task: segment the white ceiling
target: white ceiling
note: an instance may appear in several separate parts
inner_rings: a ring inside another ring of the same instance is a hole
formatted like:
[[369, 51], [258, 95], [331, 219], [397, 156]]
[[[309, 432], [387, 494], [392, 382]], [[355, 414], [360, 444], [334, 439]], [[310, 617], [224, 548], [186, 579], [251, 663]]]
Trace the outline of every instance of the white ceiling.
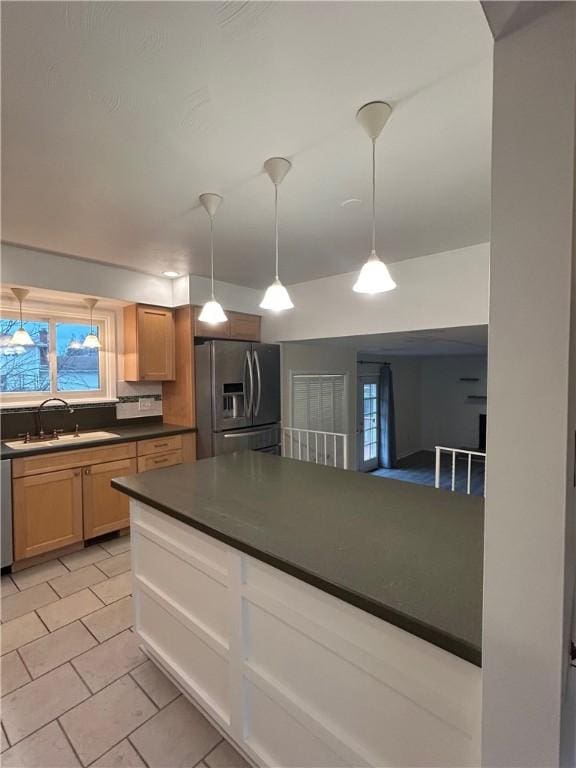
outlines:
[[299, 344], [312, 344], [333, 345], [356, 350], [359, 356], [365, 355], [392, 356], [396, 355], [421, 356], [450, 355], [486, 355], [488, 343], [488, 325], [479, 325], [404, 332], [398, 332], [313, 340], [303, 342], [295, 342]]
[[[379, 251], [386, 260], [394, 261], [486, 241], [489, 237], [491, 74], [491, 35], [478, 2], [28, 2], [2, 3], [2, 148], [4, 240], [157, 273], [167, 268], [207, 275], [209, 270], [206, 214], [196, 206], [199, 193], [217, 191], [226, 198], [217, 216], [217, 278], [258, 288], [270, 281], [273, 255], [273, 187], [261, 170], [264, 159], [277, 153], [293, 160], [293, 168], [281, 187], [281, 275], [288, 284], [356, 269], [366, 257], [369, 245], [370, 145], [354, 119], [356, 109], [370, 99], [388, 99], [396, 108], [378, 144], [379, 198]], [[362, 203], [340, 207], [347, 198], [362, 198]]]

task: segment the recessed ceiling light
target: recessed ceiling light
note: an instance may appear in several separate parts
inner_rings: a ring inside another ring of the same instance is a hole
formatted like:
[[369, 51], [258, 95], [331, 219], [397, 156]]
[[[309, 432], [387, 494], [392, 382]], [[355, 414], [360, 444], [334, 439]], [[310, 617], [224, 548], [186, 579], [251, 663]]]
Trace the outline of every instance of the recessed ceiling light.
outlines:
[[169, 271], [164, 271], [163, 270], [162, 275], [170, 278], [175, 278], [180, 276], [180, 272], [173, 271], [167, 270]]
[[354, 204], [359, 204], [363, 201], [362, 200], [358, 198], [349, 198], [340, 203], [340, 206], [343, 207]]

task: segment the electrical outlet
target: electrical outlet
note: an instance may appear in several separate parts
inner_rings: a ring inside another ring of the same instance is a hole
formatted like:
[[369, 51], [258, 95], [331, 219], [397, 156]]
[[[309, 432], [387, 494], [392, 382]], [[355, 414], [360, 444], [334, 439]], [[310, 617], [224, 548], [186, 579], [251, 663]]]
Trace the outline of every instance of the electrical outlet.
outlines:
[[153, 406], [153, 402], [154, 402], [152, 398], [139, 398], [139, 409], [140, 411], [144, 411], [151, 410]]

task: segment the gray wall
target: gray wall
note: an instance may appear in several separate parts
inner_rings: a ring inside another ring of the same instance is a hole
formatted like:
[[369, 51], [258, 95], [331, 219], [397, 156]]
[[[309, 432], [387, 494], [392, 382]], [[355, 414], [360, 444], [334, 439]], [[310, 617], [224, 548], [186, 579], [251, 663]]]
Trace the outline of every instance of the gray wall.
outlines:
[[[478, 446], [478, 435], [479, 413], [486, 413], [486, 402], [474, 402], [466, 400], [468, 395], [486, 395], [487, 361], [486, 356], [444, 356], [423, 358], [421, 362], [421, 410], [422, 418], [421, 441], [422, 449], [433, 450], [436, 445], [444, 445], [448, 447], [466, 447], [474, 449]], [[463, 377], [475, 377], [481, 379], [477, 383], [459, 381]]]
[[355, 442], [353, 435], [356, 429], [356, 402], [357, 392], [356, 369], [356, 351], [335, 345], [283, 343], [282, 348], [282, 422], [288, 427], [291, 423], [290, 405], [291, 401], [291, 372], [300, 373], [323, 373], [346, 374], [347, 407], [345, 418], [345, 431], [350, 435], [348, 446], [349, 464], [351, 468], [355, 467], [356, 457]]

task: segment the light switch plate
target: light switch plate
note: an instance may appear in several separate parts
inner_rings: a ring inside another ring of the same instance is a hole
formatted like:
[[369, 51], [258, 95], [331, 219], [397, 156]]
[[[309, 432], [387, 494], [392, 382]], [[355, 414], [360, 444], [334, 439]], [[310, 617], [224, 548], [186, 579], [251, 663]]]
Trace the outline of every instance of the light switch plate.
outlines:
[[153, 401], [154, 402], [152, 398], [139, 398], [139, 410], [142, 411], [152, 410], [153, 405]]

